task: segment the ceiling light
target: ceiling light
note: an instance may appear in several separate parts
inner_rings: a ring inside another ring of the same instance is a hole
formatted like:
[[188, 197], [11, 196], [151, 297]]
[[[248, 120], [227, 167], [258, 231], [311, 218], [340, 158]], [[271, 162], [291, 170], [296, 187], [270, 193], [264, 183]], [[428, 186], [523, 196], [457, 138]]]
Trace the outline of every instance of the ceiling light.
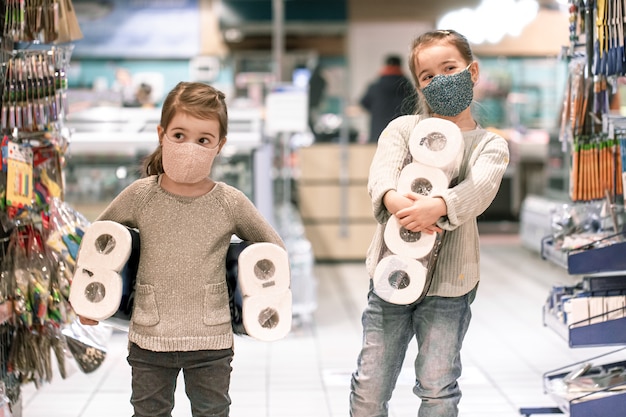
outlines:
[[505, 35], [519, 36], [525, 26], [535, 18], [539, 9], [537, 0], [483, 0], [475, 9], [464, 8], [450, 12], [443, 16], [437, 24], [437, 29], [453, 29], [463, 34], [470, 42], [476, 44], [487, 43], [498, 43]]

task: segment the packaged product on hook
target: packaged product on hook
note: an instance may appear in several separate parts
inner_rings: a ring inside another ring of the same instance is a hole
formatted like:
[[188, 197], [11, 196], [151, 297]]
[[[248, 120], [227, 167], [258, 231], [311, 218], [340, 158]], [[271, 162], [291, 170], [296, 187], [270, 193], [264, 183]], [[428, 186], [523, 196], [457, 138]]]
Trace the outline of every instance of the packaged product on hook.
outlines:
[[59, 17], [58, 38], [55, 40], [59, 43], [65, 43], [74, 41], [84, 38], [78, 22], [74, 7], [71, 0], [59, 0]]
[[112, 334], [112, 328], [104, 325], [90, 326], [84, 326], [77, 319], [63, 328], [62, 333], [65, 337], [69, 348], [80, 369], [85, 373], [89, 373], [94, 371], [100, 367], [106, 357], [106, 346]]
[[13, 415], [11, 410], [10, 403], [8, 396], [6, 394], [6, 387], [3, 381], [0, 381], [0, 416], [5, 417], [12, 417]]

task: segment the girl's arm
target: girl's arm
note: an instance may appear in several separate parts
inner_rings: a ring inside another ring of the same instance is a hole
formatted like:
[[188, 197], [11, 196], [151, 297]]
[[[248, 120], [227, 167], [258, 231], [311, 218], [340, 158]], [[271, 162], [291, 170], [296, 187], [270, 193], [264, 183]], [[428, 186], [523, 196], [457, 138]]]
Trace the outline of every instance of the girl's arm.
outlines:
[[399, 176], [402, 169], [405, 165], [409, 156], [408, 139], [413, 128], [420, 119], [414, 116], [402, 116], [391, 121], [381, 134], [376, 151], [370, 166], [368, 181], [368, 189], [372, 202], [373, 215], [379, 223], [384, 224], [390, 216], [400, 209], [410, 205], [411, 201], [397, 194], [396, 190]]
[[478, 147], [470, 157], [470, 165], [466, 177], [455, 186], [448, 189], [439, 196], [446, 204], [446, 215], [438, 221], [438, 226], [451, 231], [467, 221], [480, 215], [489, 207], [496, 195], [509, 162], [509, 154], [508, 145], [505, 139], [490, 132], [491, 137]]
[[236, 209], [234, 216], [236, 220], [236, 227], [235, 234], [243, 240], [254, 242], [266, 242], [273, 243], [286, 249], [284, 242], [276, 231], [262, 214], [258, 210], [253, 204], [242, 192], [237, 190], [235, 193], [235, 199], [234, 206]]
[[128, 186], [117, 195], [100, 214], [96, 220], [110, 220], [131, 227], [137, 227], [134, 223], [134, 212], [138, 205], [137, 196], [139, 189], [138, 183], [136, 182]]

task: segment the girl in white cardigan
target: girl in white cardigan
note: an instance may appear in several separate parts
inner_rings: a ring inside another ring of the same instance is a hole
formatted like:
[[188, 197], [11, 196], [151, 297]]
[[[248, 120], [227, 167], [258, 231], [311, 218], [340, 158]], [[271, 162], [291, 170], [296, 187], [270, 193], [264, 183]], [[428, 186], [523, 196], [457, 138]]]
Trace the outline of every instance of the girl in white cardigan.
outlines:
[[[418, 115], [402, 116], [392, 121], [381, 134], [370, 170], [368, 188], [372, 201], [374, 215], [379, 224], [367, 253], [366, 266], [371, 279], [380, 260], [391, 254], [384, 242], [383, 233], [388, 220], [394, 214], [400, 225], [411, 232], [442, 233], [443, 238], [429, 289], [425, 297], [407, 305], [391, 304], [378, 296], [371, 281], [367, 307], [363, 313], [363, 343], [351, 384], [350, 415], [354, 417], [387, 416], [389, 403], [410, 342], [415, 336], [419, 349], [415, 362], [415, 384], [413, 391], [421, 400], [418, 417], [454, 417], [458, 415], [458, 404], [462, 394], [457, 382], [461, 374], [460, 349], [471, 318], [470, 305], [474, 298], [479, 280], [479, 240], [476, 217], [486, 210], [495, 197], [509, 161], [508, 143], [501, 137], [479, 126], [471, 112], [470, 105], [473, 99], [473, 88], [479, 77], [479, 69], [466, 38], [453, 30], [427, 32], [414, 40], [409, 58], [409, 64], [422, 106]], [[464, 148], [458, 176], [449, 188], [427, 196], [412, 192], [402, 194], [396, 191], [401, 170], [411, 160], [409, 137], [414, 127], [427, 117], [441, 118], [455, 123], [462, 132]]]

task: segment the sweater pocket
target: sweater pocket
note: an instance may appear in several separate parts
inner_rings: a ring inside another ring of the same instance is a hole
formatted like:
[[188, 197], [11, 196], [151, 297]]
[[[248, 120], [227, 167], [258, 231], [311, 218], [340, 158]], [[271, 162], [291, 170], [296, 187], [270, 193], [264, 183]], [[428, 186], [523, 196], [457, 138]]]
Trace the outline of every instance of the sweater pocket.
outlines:
[[214, 284], [207, 284], [204, 288], [203, 319], [204, 325], [217, 325], [227, 323], [230, 321], [230, 313], [227, 287], [225, 282]]
[[140, 285], [136, 285], [136, 296], [134, 309], [132, 315], [132, 320], [135, 324], [143, 326], [155, 326], [160, 320], [157, 307], [156, 298], [153, 286], [144, 284]]

